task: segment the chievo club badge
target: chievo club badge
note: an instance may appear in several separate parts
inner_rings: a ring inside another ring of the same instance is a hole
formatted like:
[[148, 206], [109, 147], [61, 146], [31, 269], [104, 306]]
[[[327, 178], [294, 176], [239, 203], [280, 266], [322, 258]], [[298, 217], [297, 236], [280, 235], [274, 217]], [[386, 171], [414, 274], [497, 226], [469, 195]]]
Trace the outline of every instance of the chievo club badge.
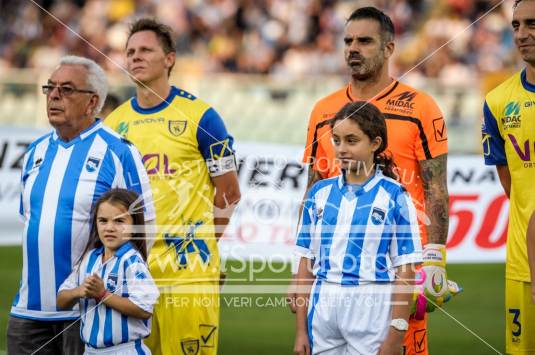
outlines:
[[170, 120], [168, 123], [168, 128], [170, 133], [175, 136], [179, 136], [183, 134], [185, 132], [187, 125], [187, 121], [183, 120]]

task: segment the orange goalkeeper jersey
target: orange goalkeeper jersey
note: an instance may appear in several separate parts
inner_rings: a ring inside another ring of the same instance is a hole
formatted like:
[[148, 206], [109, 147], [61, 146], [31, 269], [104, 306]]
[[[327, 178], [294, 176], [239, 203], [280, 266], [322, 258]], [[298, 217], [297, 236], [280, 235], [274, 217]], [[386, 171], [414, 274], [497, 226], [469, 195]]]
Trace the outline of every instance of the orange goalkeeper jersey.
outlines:
[[[442, 112], [430, 96], [398, 81], [393, 81], [386, 89], [371, 101], [386, 117], [388, 144], [387, 151], [392, 155], [397, 166], [400, 180], [410, 194], [418, 211], [422, 240], [425, 245], [427, 241], [427, 235], [423, 224], [425, 220], [424, 191], [420, 172], [419, 161], [431, 159], [448, 152], [446, 127]], [[351, 94], [351, 84], [343, 88], [318, 101], [312, 111], [308, 127], [307, 140], [303, 161], [308, 164], [313, 164], [313, 169], [319, 173], [325, 179], [339, 174], [340, 170], [335, 160], [335, 155], [331, 139], [330, 119], [347, 103], [360, 100]]]

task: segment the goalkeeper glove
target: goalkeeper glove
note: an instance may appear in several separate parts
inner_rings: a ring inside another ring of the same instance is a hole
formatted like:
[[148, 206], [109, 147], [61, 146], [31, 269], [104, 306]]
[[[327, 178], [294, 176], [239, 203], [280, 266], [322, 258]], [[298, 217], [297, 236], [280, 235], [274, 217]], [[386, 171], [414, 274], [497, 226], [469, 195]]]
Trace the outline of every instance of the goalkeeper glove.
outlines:
[[[413, 295], [413, 303], [410, 316], [418, 320], [424, 319], [425, 313], [428, 312], [433, 312], [437, 307], [427, 299], [425, 295], [423, 285], [426, 278], [425, 270], [418, 270], [416, 276], [416, 286], [415, 291]], [[463, 288], [461, 287], [455, 282], [451, 280], [447, 280], [448, 287], [449, 291], [449, 297], [444, 299], [444, 303], [448, 302], [452, 297], [463, 291]]]

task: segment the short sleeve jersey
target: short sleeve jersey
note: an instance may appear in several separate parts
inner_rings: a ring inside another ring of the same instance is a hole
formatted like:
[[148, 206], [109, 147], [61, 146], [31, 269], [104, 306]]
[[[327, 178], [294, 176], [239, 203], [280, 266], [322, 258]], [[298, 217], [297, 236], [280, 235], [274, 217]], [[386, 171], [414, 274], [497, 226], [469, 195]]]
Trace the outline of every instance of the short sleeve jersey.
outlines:
[[356, 285], [374, 282], [392, 282], [395, 278], [395, 268], [401, 265], [421, 262], [422, 254], [421, 242], [415, 208], [405, 189], [396, 181], [385, 176], [379, 171], [358, 190], [352, 191], [342, 175], [317, 182], [309, 191], [304, 206], [296, 244], [296, 254], [315, 260], [313, 274], [319, 279], [343, 285]]
[[[419, 164], [420, 161], [432, 159], [448, 152], [446, 125], [441, 111], [433, 99], [425, 93], [415, 89], [398, 81], [394, 81], [371, 101], [384, 115], [387, 123], [388, 152], [392, 155], [397, 166], [400, 180], [411, 196], [419, 215], [420, 230], [423, 243], [427, 243], [427, 233], [423, 225], [425, 209], [424, 204], [424, 193]], [[351, 94], [351, 85], [347, 86], [318, 101], [312, 111], [309, 122], [307, 134], [307, 140], [303, 160], [306, 164], [313, 164], [313, 169], [319, 173], [324, 178], [339, 175], [340, 170], [335, 161], [335, 154], [331, 139], [330, 119], [346, 104], [360, 100]]]
[[210, 177], [220, 175], [234, 166], [233, 138], [229, 135], [219, 114], [206, 103], [189, 93], [176, 87], [172, 87], [168, 96], [161, 104], [151, 108], [141, 108], [135, 96], [120, 106], [106, 118], [105, 123], [135, 144], [140, 151], [151, 183], [155, 202], [158, 233], [150, 254], [148, 263], [152, 275], [159, 286], [181, 283], [219, 280], [219, 255], [214, 228], [214, 187]]
[[97, 120], [94, 124], [85, 130], [77, 137], [67, 142], [63, 141], [55, 132], [46, 135], [30, 144], [24, 158], [21, 181], [20, 213], [24, 221], [23, 243], [23, 267], [20, 288], [13, 302], [11, 315], [18, 317], [41, 320], [60, 320], [77, 319], [79, 310], [57, 310], [56, 299], [58, 288], [72, 271], [73, 266], [80, 257], [87, 243], [91, 227], [91, 208], [101, 195], [113, 188], [125, 188], [133, 190], [143, 196], [146, 221], [154, 220], [155, 216], [149, 182], [138, 150], [131, 144]]
[[530, 283], [530, 275], [527, 252], [526, 236], [528, 221], [535, 208], [535, 185], [533, 181], [535, 170], [535, 121], [533, 117], [535, 109], [535, 86], [527, 81], [525, 70], [514, 75], [487, 94], [484, 106], [484, 123], [482, 128], [485, 165], [507, 165], [511, 176], [510, 205], [507, 246], [506, 269], [506, 278]]

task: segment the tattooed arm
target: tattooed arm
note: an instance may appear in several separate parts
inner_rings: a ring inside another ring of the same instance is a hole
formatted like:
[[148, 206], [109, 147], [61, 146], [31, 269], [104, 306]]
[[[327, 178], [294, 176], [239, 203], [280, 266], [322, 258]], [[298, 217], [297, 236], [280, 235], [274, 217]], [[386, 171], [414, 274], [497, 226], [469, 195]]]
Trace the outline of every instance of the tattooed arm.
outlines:
[[430, 222], [427, 227], [428, 243], [445, 245], [447, 240], [449, 221], [449, 196], [447, 186], [447, 154], [443, 154], [432, 159], [420, 161], [420, 167], [424, 190], [425, 210]]

